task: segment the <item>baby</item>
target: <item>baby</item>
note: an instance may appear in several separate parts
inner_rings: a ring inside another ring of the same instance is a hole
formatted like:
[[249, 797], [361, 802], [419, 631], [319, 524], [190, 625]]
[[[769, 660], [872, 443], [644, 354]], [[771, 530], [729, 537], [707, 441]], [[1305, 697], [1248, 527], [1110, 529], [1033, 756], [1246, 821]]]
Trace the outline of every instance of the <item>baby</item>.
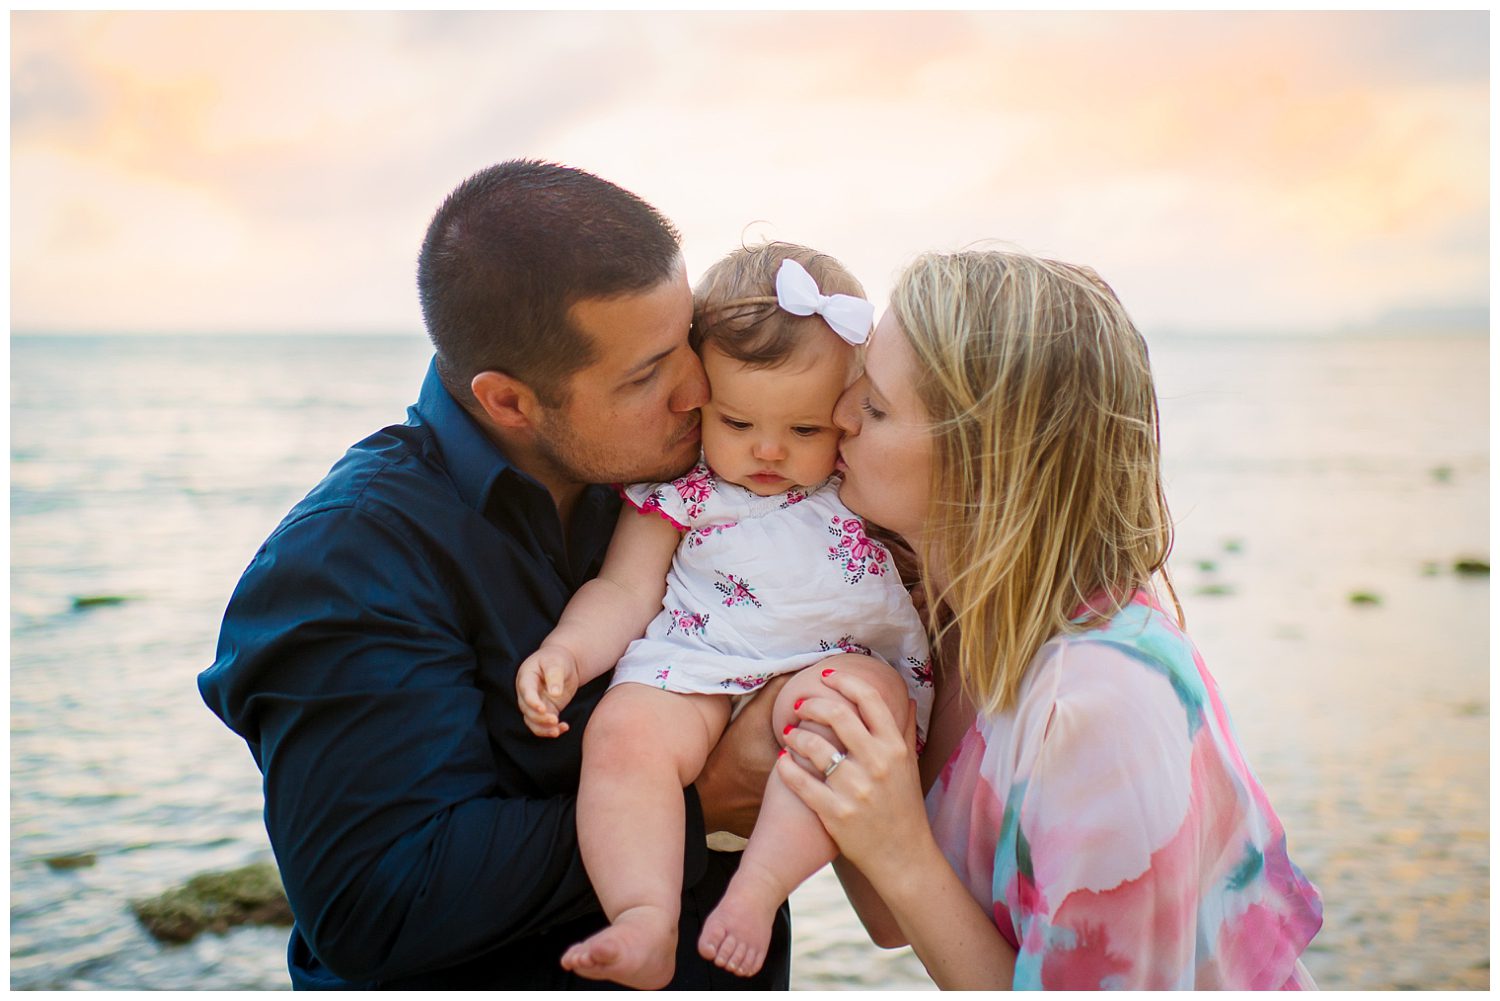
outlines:
[[[873, 310], [857, 281], [832, 258], [794, 244], [773, 244], [736, 250], [709, 270], [695, 291], [692, 344], [702, 357], [712, 397], [702, 410], [702, 460], [672, 483], [632, 485], [600, 574], [576, 593], [555, 629], [517, 671], [518, 702], [528, 725], [539, 737], [557, 736], [568, 728], [558, 717], [580, 685], [615, 668], [611, 684], [586, 726], [577, 818], [581, 854], [610, 926], [566, 951], [561, 964], [582, 976], [647, 989], [663, 987], [673, 976], [682, 878], [684, 787], [693, 782], [732, 715], [733, 703], [777, 675], [798, 672], [778, 694], [772, 717], [778, 740], [796, 724], [792, 707], [807, 695], [834, 696], [821, 682], [821, 660], [843, 653], [871, 654], [891, 667], [860, 658], [838, 664], [875, 685], [900, 722], [915, 698], [920, 742], [931, 704], [931, 675], [924, 629], [886, 549], [866, 535], [863, 523], [838, 501], [834, 471], [841, 434], [831, 421], [835, 403], [855, 374], [856, 350], [870, 332]], [[837, 854], [816, 816], [773, 773], [740, 867], [699, 938], [699, 954], [738, 975], [751, 976], [762, 966], [776, 912], [795, 887]]]

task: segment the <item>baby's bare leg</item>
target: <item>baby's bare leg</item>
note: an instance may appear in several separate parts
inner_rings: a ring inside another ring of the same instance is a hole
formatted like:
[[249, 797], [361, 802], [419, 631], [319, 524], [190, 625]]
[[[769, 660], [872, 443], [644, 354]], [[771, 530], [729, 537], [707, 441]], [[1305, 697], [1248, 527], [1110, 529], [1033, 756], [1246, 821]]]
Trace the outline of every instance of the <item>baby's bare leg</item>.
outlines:
[[632, 682], [611, 688], [588, 721], [584, 736], [584, 754], [577, 815], [580, 848], [590, 879], [611, 926], [564, 952], [561, 965], [583, 977], [616, 982], [640, 989], [661, 989], [674, 974], [684, 851], [684, 787], [693, 781], [728, 721], [728, 696], [676, 694]]
[[[773, 772], [767, 784], [760, 815], [736, 873], [718, 906], [708, 917], [699, 940], [700, 955], [741, 976], [753, 976], [763, 964], [776, 911], [798, 885], [835, 857], [838, 851], [815, 814]], [[869, 657], [848, 655], [830, 659], [800, 672], [779, 693], [773, 716], [778, 741], [783, 738], [783, 729], [793, 724], [818, 733], [842, 749], [831, 730], [818, 723], [799, 721], [792, 708], [803, 697], [843, 698], [821, 682], [822, 672], [830, 667], [859, 676], [877, 688], [900, 725], [905, 723], [909, 710], [907, 686], [898, 673], [888, 665]]]

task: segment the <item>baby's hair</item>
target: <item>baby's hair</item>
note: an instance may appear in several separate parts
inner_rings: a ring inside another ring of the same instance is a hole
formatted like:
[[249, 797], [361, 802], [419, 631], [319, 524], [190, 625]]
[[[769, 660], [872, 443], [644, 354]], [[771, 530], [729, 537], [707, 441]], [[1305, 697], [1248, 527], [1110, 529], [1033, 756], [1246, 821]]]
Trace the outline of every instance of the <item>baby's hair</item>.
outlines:
[[836, 258], [785, 241], [738, 247], [708, 269], [694, 291], [694, 313], [689, 343], [700, 355], [705, 344], [711, 344], [727, 356], [755, 368], [770, 368], [784, 363], [800, 344], [830, 327], [820, 316], [797, 316], [778, 307], [775, 286], [777, 273], [784, 260], [794, 259], [809, 272], [823, 295], [843, 294], [865, 298], [863, 287]]

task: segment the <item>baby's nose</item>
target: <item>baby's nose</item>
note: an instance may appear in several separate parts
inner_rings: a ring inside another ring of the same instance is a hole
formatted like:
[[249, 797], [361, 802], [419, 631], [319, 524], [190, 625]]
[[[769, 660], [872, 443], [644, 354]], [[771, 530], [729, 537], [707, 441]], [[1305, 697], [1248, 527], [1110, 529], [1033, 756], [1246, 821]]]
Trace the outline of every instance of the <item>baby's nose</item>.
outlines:
[[763, 461], [778, 461], [786, 457], [786, 449], [779, 439], [767, 437], [758, 439], [754, 445], [752, 451], [756, 459]]

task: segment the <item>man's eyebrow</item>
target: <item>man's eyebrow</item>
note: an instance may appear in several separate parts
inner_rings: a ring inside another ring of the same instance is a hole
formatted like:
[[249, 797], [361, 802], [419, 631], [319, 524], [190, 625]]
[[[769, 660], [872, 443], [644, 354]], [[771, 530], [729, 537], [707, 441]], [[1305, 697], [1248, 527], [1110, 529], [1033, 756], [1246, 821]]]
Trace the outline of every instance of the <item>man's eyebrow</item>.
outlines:
[[641, 362], [626, 372], [624, 378], [628, 378], [648, 368], [657, 363], [672, 353], [675, 348], [669, 348], [660, 352]]

